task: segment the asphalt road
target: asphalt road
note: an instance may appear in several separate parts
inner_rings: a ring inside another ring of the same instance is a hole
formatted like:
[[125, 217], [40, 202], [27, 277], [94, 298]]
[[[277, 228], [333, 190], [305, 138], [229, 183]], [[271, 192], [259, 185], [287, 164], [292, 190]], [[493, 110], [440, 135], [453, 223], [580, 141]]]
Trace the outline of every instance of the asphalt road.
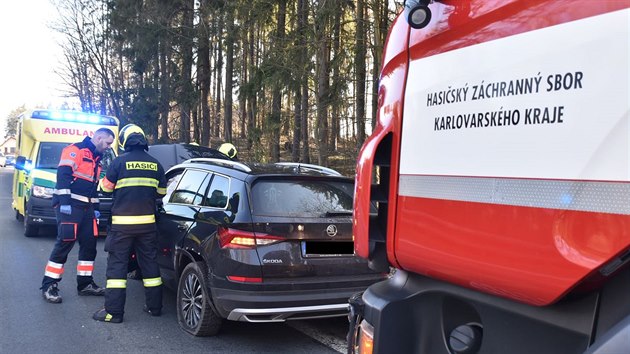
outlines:
[[[142, 311], [144, 296], [142, 282], [130, 280], [128, 284], [125, 320], [121, 325], [94, 321], [91, 317], [94, 312], [103, 306], [104, 297], [79, 297], [76, 292], [76, 270], [78, 243], [69, 255], [63, 280], [60, 284], [60, 293], [63, 298], [63, 304], [51, 304], [44, 301], [39, 290], [45, 265], [55, 240], [54, 229], [40, 231], [39, 237], [28, 238], [23, 235], [23, 225], [15, 219], [15, 212], [11, 207], [12, 167], [0, 168], [0, 353], [210, 353], [332, 353], [343, 352], [347, 320], [342, 318], [281, 323], [249, 323], [225, 321], [220, 333], [214, 337], [194, 337], [182, 331], [178, 325], [175, 310], [175, 293], [166, 288], [164, 292], [162, 317], [151, 317]], [[97, 284], [105, 286], [106, 254], [103, 250], [104, 240], [99, 238], [94, 275]]]

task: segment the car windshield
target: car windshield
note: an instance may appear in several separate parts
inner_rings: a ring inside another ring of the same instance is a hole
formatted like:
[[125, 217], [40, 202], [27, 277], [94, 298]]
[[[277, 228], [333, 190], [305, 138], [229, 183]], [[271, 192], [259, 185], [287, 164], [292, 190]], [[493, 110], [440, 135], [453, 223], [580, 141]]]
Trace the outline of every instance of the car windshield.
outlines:
[[42, 142], [40, 146], [40, 150], [38, 156], [35, 167], [39, 169], [56, 169], [58, 165], [61, 155], [63, 148], [70, 144], [64, 143]]
[[254, 215], [263, 216], [319, 217], [342, 216], [347, 216], [351, 215], [353, 204], [353, 183], [349, 182], [320, 180], [262, 180], [252, 185], [252, 207]]

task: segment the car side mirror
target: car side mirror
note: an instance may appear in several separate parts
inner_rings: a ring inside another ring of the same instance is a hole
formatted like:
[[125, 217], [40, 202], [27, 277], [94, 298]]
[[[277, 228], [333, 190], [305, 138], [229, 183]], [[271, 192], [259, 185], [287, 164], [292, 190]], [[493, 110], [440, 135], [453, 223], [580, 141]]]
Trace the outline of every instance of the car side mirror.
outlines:
[[27, 160], [25, 156], [18, 156], [16, 159], [14, 168], [17, 170], [24, 170], [28, 172], [28, 171], [26, 168], [27, 165], [31, 165], [31, 164], [30, 160]]

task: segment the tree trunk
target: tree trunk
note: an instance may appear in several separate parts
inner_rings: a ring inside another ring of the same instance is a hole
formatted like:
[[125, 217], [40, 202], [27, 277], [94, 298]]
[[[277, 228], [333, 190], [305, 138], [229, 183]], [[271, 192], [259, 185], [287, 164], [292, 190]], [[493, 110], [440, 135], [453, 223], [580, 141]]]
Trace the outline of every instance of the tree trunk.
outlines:
[[359, 149], [365, 140], [365, 92], [366, 70], [366, 47], [365, 40], [366, 36], [364, 23], [365, 15], [364, 16], [365, 11], [364, 0], [357, 0], [356, 16], [357, 20], [356, 33], [355, 65], [356, 103], [355, 107], [357, 130], [357, 144]]
[[[298, 32], [299, 50], [298, 57], [300, 62], [303, 66], [303, 70], [296, 90], [302, 90], [299, 94], [301, 108], [299, 117], [297, 117], [300, 121], [300, 130], [302, 147], [300, 153], [300, 160], [304, 163], [310, 163], [309, 133], [308, 118], [308, 107], [309, 92], [308, 88], [309, 72], [310, 67], [308, 57], [307, 34], [307, 29], [308, 13], [309, 9], [307, 0], [298, 0]], [[294, 149], [298, 150], [298, 146], [294, 146]], [[298, 95], [296, 93], [296, 101]]]
[[[282, 88], [281, 80], [277, 77], [273, 84], [272, 95], [272, 109], [270, 117], [271, 132], [270, 145], [270, 154], [271, 162], [278, 162], [280, 159], [280, 147], [281, 110]], [[282, 60], [284, 45], [286, 18], [286, 0], [279, 0], [278, 3], [276, 40], [275, 41], [276, 57], [278, 61]], [[277, 65], [282, 66], [280, 63], [276, 63]]]
[[226, 1], [224, 8], [226, 12], [226, 81], [225, 85], [224, 114], [224, 137], [225, 141], [232, 142], [232, 111], [233, 97], [232, 92], [233, 88], [234, 54], [234, 24], [233, 5]]
[[317, 128], [316, 139], [318, 147], [318, 165], [327, 166], [328, 154], [328, 125], [327, 123], [330, 98], [329, 99], [330, 79], [329, 75], [330, 47], [327, 30], [330, 15], [329, 12], [327, 2], [321, 2], [318, 6], [318, 12], [315, 27], [317, 42], [317, 51], [316, 80], [317, 84], [316, 97], [317, 112], [316, 125]]
[[[167, 35], [166, 26], [159, 44], [159, 59], [160, 63], [159, 68], [159, 73], [160, 91], [158, 106], [160, 123], [160, 127], [158, 141], [161, 143], [168, 143], [169, 139], [168, 126], [170, 94], [170, 74], [168, 65], [169, 59], [170, 46], [169, 35]], [[168, 25], [165, 22], [164, 25]]]
[[200, 144], [204, 146], [209, 146], [210, 130], [210, 110], [208, 102], [210, 90], [210, 67], [209, 48], [210, 44], [209, 40], [208, 21], [208, 0], [200, 0], [200, 8], [201, 18], [198, 27], [198, 41], [199, 45], [198, 56], [198, 70], [200, 90], [201, 118]]
[[213, 133], [213, 137], [220, 137], [221, 116], [222, 98], [223, 65], [223, 51], [221, 43], [223, 36], [223, 19], [222, 10], [216, 12], [217, 35], [216, 52], [216, 58], [214, 70], [216, 76], [215, 105], [216, 109], [214, 118]]
[[337, 143], [340, 132], [340, 124], [339, 120], [341, 99], [340, 89], [342, 85], [341, 69], [340, 71], [341, 64], [339, 58], [341, 55], [340, 50], [341, 32], [340, 34], [341, 22], [341, 18], [343, 14], [343, 8], [340, 2], [336, 2], [333, 29], [333, 35], [332, 54], [335, 59], [333, 69], [333, 73], [332, 77], [334, 90], [332, 93], [333, 97], [331, 99], [331, 130], [329, 148], [330, 151], [337, 151]]
[[[251, 88], [248, 93], [248, 97], [249, 109], [247, 121], [248, 129], [247, 149], [251, 151], [253, 147], [254, 139], [258, 139], [253, 134], [255, 130], [256, 126], [255, 117], [257, 109], [257, 95]], [[249, 48], [250, 64], [249, 68], [250, 72], [250, 78], [253, 78], [254, 76], [256, 61], [255, 50], [254, 52], [255, 44], [255, 30], [252, 25], [249, 30]]]
[[193, 102], [193, 95], [194, 90], [191, 77], [193, 61], [193, 20], [195, 0], [189, 0], [184, 4], [182, 22], [183, 32], [180, 40], [181, 42], [182, 61], [180, 75], [180, 84], [179, 82], [180, 91], [178, 97], [178, 102], [180, 109], [179, 142], [190, 143], [191, 139], [191, 114]]

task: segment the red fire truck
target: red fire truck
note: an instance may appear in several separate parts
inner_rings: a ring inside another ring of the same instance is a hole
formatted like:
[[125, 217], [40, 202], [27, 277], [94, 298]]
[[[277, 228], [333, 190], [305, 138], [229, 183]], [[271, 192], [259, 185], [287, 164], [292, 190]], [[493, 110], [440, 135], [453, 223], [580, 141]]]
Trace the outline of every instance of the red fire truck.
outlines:
[[[395, 268], [393, 276], [351, 299], [349, 351], [355, 353], [425, 353], [436, 354], [501, 353], [630, 353], [630, 27], [630, 0], [406, 0], [403, 13], [393, 22], [386, 45], [379, 85], [378, 124], [362, 148], [357, 165], [354, 219], [355, 251], [379, 271]], [[377, 204], [378, 213], [370, 213], [371, 204]]]

